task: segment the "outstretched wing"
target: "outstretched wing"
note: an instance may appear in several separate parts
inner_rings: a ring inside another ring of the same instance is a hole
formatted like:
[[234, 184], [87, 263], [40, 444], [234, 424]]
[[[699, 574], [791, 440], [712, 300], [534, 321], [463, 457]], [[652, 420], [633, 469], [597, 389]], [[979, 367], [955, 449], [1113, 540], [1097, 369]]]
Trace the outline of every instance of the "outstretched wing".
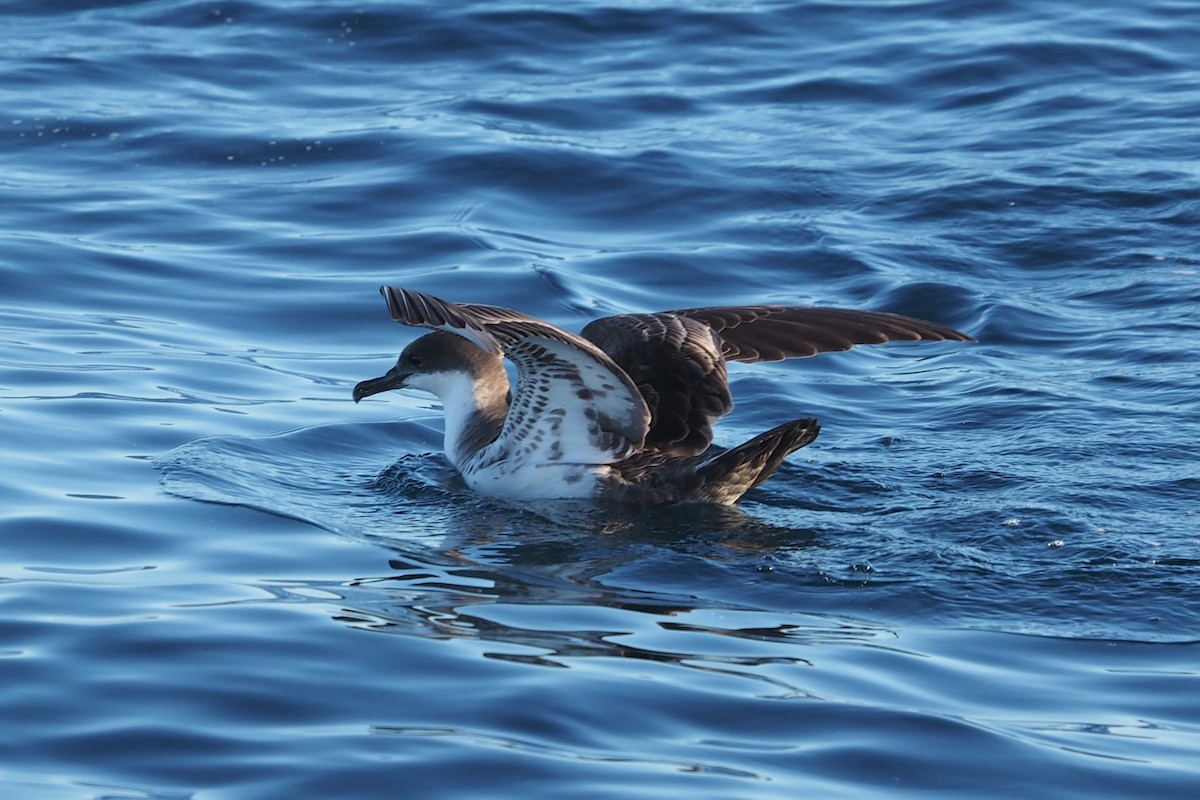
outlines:
[[535, 463], [593, 464], [612, 463], [642, 448], [649, 425], [649, 412], [636, 386], [608, 355], [588, 341], [545, 322], [519, 312], [495, 306], [452, 303], [415, 290], [384, 286], [380, 288], [393, 319], [404, 324], [433, 328], [460, 335], [488, 351], [504, 354], [517, 365], [518, 378], [509, 411], [500, 434], [489, 448], [489, 458], [523, 458]]
[[645, 446], [679, 455], [700, 454], [712, 441], [712, 425], [732, 408], [725, 360], [749, 362], [781, 360], [849, 349], [855, 345], [902, 341], [974, 341], [968, 336], [945, 326], [887, 312], [768, 305], [757, 306], [697, 308], [648, 314], [625, 314], [596, 320], [585, 327], [581, 334], [602, 349], [629, 375], [645, 398], [653, 418]]
[[747, 362], [775, 361], [796, 357], [807, 357], [823, 352], [845, 351], [857, 344], [877, 344], [895, 341], [975, 341], [971, 337], [949, 327], [893, 313], [830, 308], [766, 305], [755, 306], [699, 308], [679, 310], [666, 313], [701, 321], [717, 332], [725, 359]]

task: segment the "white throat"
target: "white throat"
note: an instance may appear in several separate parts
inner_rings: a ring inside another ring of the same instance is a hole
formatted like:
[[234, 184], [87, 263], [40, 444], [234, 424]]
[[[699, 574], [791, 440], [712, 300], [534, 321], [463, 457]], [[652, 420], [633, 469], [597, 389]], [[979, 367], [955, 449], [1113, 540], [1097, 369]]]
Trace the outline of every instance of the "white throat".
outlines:
[[472, 447], [469, 429], [472, 424], [478, 424], [478, 417], [483, 410], [480, 404], [482, 398], [489, 396], [488, 390], [477, 385], [475, 378], [465, 371], [449, 371], [412, 376], [407, 382], [410, 387], [432, 393], [442, 401], [445, 417], [444, 450], [447, 457], [461, 472], [463, 467], [478, 450], [478, 446]]

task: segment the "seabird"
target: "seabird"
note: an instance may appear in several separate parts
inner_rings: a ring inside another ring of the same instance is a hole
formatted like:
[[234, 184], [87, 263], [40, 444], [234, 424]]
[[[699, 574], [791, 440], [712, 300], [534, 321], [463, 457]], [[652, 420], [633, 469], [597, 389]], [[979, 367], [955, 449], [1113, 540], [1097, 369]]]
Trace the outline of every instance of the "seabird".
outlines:
[[[801, 419], [781, 425], [729, 450], [708, 454], [713, 424], [732, 408], [726, 362], [772, 361], [850, 349], [853, 345], [897, 341], [974, 341], [970, 336], [942, 325], [885, 312], [774, 305], [698, 308], [654, 313], [617, 315], [592, 321], [577, 335], [528, 315], [497, 306], [448, 302], [416, 290], [385, 286], [380, 289], [394, 321], [434, 329], [405, 348], [389, 373], [354, 386], [354, 402], [384, 391], [406, 387], [430, 392], [440, 398], [445, 410], [445, 455], [474, 491], [514, 499], [601, 498], [649, 505], [693, 501], [731, 504], [767, 479], [787, 455], [813, 441], [820, 431], [816, 419]], [[503, 357], [515, 362], [518, 380], [512, 392]]]

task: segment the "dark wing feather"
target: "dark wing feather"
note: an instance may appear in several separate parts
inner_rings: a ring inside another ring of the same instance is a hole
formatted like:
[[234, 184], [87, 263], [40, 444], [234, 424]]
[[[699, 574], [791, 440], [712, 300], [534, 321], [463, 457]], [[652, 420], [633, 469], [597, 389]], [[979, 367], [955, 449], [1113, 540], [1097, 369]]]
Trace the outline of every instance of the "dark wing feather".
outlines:
[[526, 314], [498, 306], [452, 303], [418, 291], [383, 285], [379, 290], [386, 300], [391, 317], [402, 324], [440, 329], [466, 338], [485, 350], [498, 355], [505, 349], [496, 334], [506, 329], [516, 331], [522, 323], [540, 326], [560, 341], [567, 342], [577, 337]]
[[646, 447], [683, 456], [703, 452], [712, 441], [712, 425], [732, 408], [725, 360], [749, 362], [770, 361], [847, 350], [858, 344], [875, 344], [893, 341], [973, 341], [971, 337], [945, 326], [892, 313], [825, 308], [764, 305], [760, 306], [698, 308], [648, 314], [626, 314], [595, 320], [580, 333], [608, 354], [633, 380], [652, 413]]
[[605, 351], [632, 380], [644, 398], [652, 415], [646, 442], [648, 448], [679, 455], [693, 455], [703, 452], [712, 441], [711, 425], [732, 408], [726, 368], [719, 339], [705, 322], [669, 313], [659, 314], [630, 314], [598, 319], [584, 328], [581, 335]]
[[823, 352], [845, 351], [858, 344], [876, 344], [894, 341], [974, 341], [971, 337], [949, 327], [893, 313], [830, 308], [779, 306], [758, 306], [698, 308], [664, 312], [704, 322], [718, 333], [725, 358], [742, 362], [776, 361], [788, 358], [810, 356]]

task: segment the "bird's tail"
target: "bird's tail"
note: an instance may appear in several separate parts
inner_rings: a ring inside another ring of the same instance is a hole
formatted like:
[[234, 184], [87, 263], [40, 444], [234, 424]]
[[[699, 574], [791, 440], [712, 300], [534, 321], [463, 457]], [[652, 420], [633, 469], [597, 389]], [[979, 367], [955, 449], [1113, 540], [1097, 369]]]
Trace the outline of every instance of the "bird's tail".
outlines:
[[792, 421], [765, 432], [742, 444], [713, 457], [696, 468], [696, 476], [700, 479], [692, 497], [697, 500], [729, 504], [736, 502], [743, 494], [764, 482], [778, 467], [788, 455], [816, 440], [820, 429], [817, 420], [809, 418]]

